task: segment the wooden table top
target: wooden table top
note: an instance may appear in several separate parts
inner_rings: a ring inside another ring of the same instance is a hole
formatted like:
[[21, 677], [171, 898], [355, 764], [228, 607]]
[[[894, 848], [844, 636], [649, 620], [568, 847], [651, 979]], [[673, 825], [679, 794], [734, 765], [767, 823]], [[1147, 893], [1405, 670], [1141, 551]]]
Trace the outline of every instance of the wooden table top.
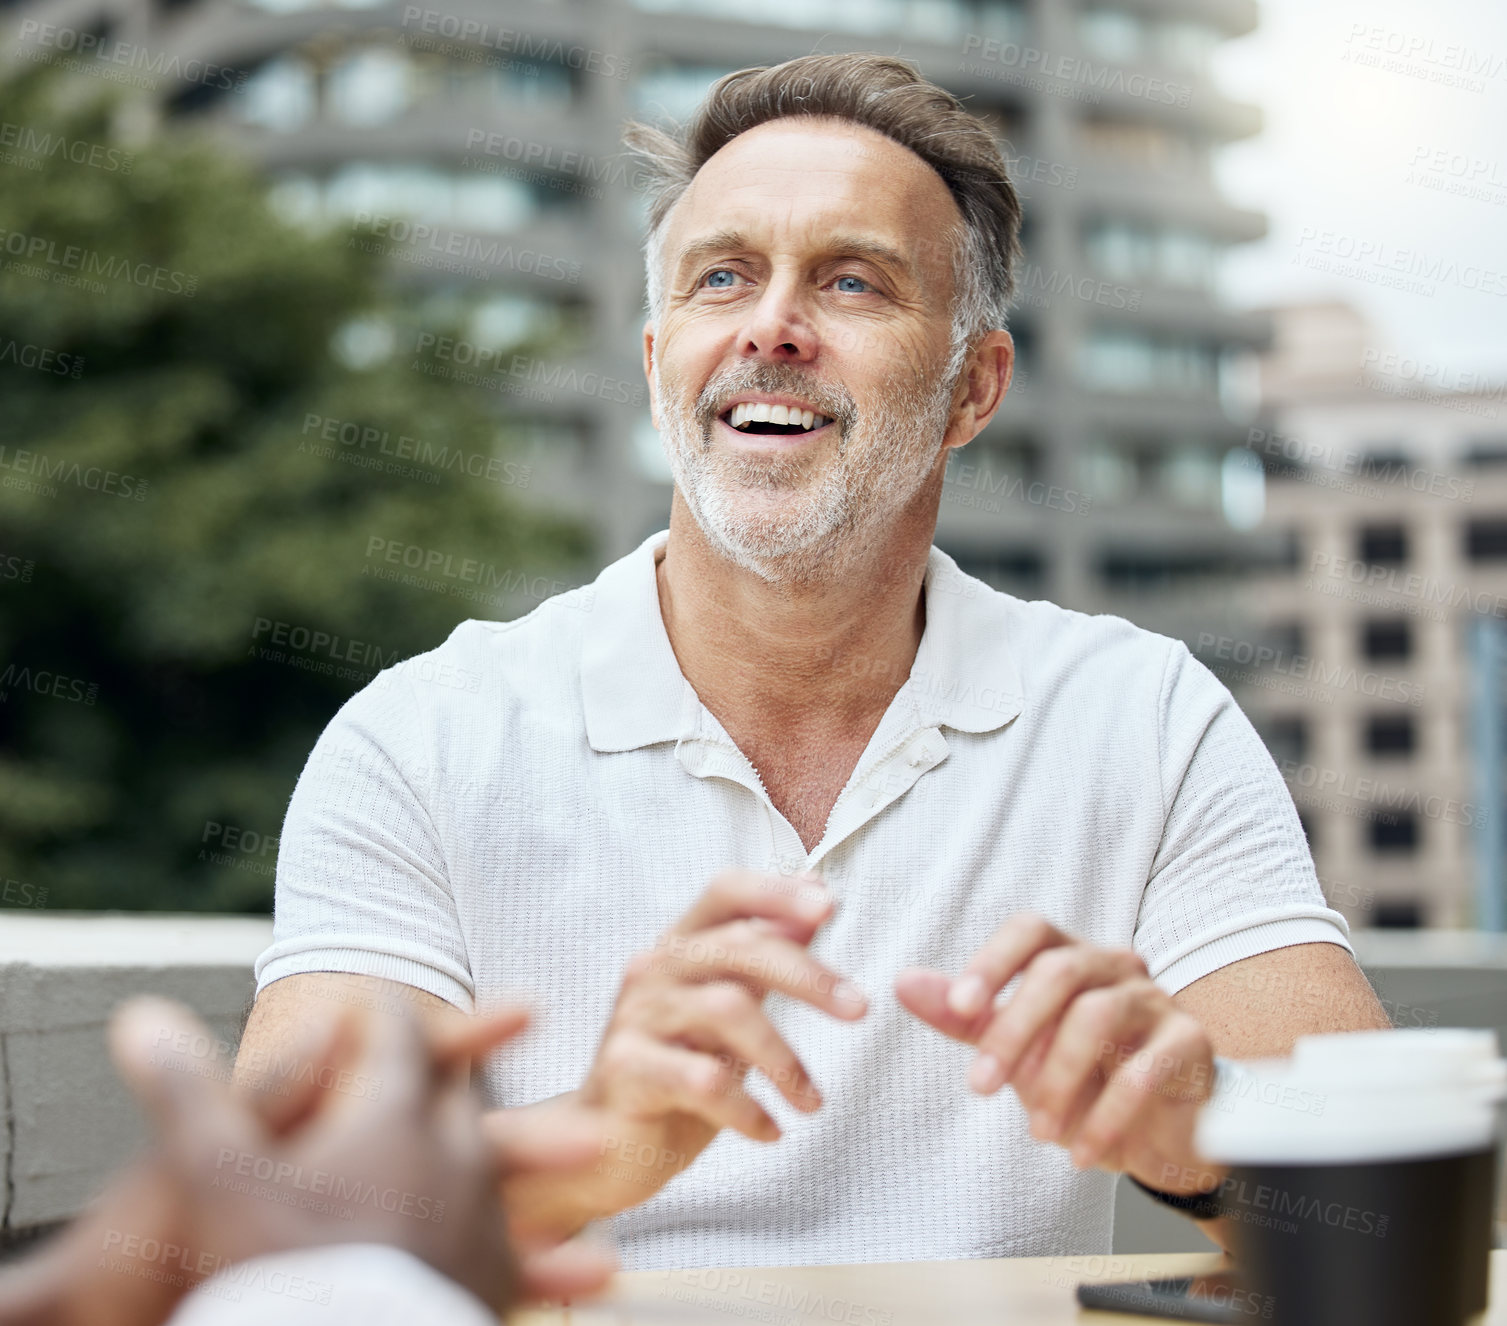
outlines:
[[[611, 1293], [591, 1303], [555, 1310], [521, 1312], [512, 1319], [516, 1326], [717, 1326], [1055, 1326], [1060, 1323], [1106, 1326], [1164, 1323], [1166, 1319], [1087, 1311], [1078, 1307], [1074, 1287], [1084, 1280], [1111, 1282], [1208, 1270], [1220, 1264], [1220, 1255], [1213, 1253], [865, 1264], [859, 1265], [637, 1272], [619, 1273]], [[1492, 1306], [1484, 1326], [1507, 1326], [1507, 1250], [1492, 1253]]]

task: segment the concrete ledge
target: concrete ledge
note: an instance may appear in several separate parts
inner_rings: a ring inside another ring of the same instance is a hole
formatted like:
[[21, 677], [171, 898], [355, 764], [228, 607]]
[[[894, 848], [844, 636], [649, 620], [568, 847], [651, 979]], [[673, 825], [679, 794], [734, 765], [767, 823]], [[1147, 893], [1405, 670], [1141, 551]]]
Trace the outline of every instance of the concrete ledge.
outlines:
[[1507, 971], [1507, 934], [1456, 930], [1356, 929], [1352, 934], [1352, 943], [1363, 968], [1414, 968], [1431, 966], [1456, 969], [1467, 967]]
[[218, 1034], [234, 1040], [253, 988], [251, 964], [271, 939], [271, 918], [45, 913], [5, 913], [0, 927], [0, 1237], [74, 1215], [137, 1147], [143, 1135], [135, 1106], [115, 1074], [106, 1049], [105, 1031], [112, 1008], [127, 996], [148, 993], [174, 998], [193, 1008]]

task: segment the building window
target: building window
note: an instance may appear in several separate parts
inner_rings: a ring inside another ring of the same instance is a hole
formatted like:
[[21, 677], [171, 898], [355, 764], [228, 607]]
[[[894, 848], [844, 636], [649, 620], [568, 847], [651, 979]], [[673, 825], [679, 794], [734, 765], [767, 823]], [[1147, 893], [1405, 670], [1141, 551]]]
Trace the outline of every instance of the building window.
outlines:
[[1084, 248], [1090, 260], [1110, 279], [1132, 285], [1144, 282], [1159, 282], [1178, 287], [1201, 289], [1211, 287], [1217, 272], [1221, 248], [1206, 235], [1190, 230], [1160, 227], [1115, 220], [1095, 223], [1084, 234]]
[[1224, 38], [1213, 26], [1191, 21], [1171, 21], [1162, 25], [1158, 34], [1157, 46], [1163, 59], [1170, 64], [1197, 74], [1208, 74], [1213, 54]]
[[1366, 659], [1374, 661], [1404, 661], [1411, 657], [1413, 644], [1410, 620], [1404, 618], [1392, 619], [1374, 619], [1364, 623], [1362, 631], [1362, 651]]
[[1222, 456], [1194, 444], [1170, 448], [1159, 457], [1158, 486], [1169, 501], [1179, 507], [1210, 510], [1219, 507]]
[[1261, 734], [1269, 750], [1280, 766], [1287, 767], [1302, 763], [1306, 758], [1308, 747], [1308, 730], [1306, 720], [1300, 716], [1285, 716], [1269, 719], [1262, 725]]
[[1078, 24], [1079, 36], [1086, 50], [1105, 60], [1121, 63], [1129, 63], [1142, 57], [1148, 34], [1144, 21], [1140, 16], [1122, 9], [1098, 8], [1081, 11]]
[[1378, 901], [1371, 916], [1371, 924], [1378, 928], [1417, 929], [1423, 926], [1423, 905], [1417, 900], [1400, 900]]
[[1135, 457], [1107, 439], [1096, 439], [1087, 443], [1079, 450], [1076, 460], [1079, 485], [1091, 496], [1095, 506], [1118, 504], [1134, 497], [1140, 482], [1138, 465]]
[[[989, 3], [979, 6], [956, 0], [839, 0], [812, 0], [780, 10], [780, 22], [792, 27], [840, 30], [867, 34], [900, 33], [937, 41], [960, 38], [970, 31], [984, 32], [1003, 41], [1020, 40], [1025, 26], [1024, 10], [1015, 3]], [[699, 19], [708, 18], [751, 22], [750, 8], [741, 0], [632, 0], [636, 8], [650, 12], [691, 13]]]
[[1156, 269], [1155, 233], [1147, 228], [1120, 221], [1098, 223], [1089, 229], [1084, 238], [1084, 246], [1089, 259], [1110, 279], [1130, 282], [1145, 278]]
[[350, 51], [329, 69], [327, 87], [328, 103], [333, 119], [352, 126], [365, 127], [387, 123], [397, 118], [410, 104], [409, 67], [407, 60], [399, 53], [378, 48]]
[[1303, 657], [1305, 652], [1306, 634], [1303, 623], [1299, 619], [1270, 624], [1264, 632], [1267, 639], [1277, 651], [1276, 665], [1291, 669], [1294, 665], [1294, 660]]
[[1491, 561], [1507, 559], [1507, 517], [1473, 519], [1466, 525], [1466, 554], [1471, 561]]
[[1078, 131], [1086, 154], [1099, 158], [1110, 169], [1132, 173], [1143, 170], [1189, 173], [1201, 170], [1207, 163], [1207, 152], [1190, 137], [1170, 130], [1160, 125], [1113, 119], [1095, 118], [1082, 121]]
[[1375, 714], [1368, 717], [1365, 733], [1365, 747], [1370, 754], [1380, 756], [1404, 756], [1413, 754], [1416, 748], [1416, 729], [1413, 717], [1409, 715]]
[[1020, 597], [1037, 597], [1045, 583], [1047, 567], [1041, 553], [1034, 549], [994, 549], [980, 553], [959, 550], [950, 552], [961, 569], [967, 574], [975, 577], [996, 588]]
[[1362, 443], [1359, 472], [1362, 477], [1374, 479], [1390, 480], [1405, 476], [1413, 467], [1413, 459], [1406, 449], [1396, 443], [1386, 442]]
[[1367, 524], [1360, 528], [1358, 538], [1358, 553], [1361, 561], [1375, 565], [1398, 565], [1406, 562], [1409, 554], [1409, 541], [1406, 527], [1400, 523]]
[[677, 119], [686, 119], [705, 97], [712, 83], [730, 71], [729, 67], [674, 64], [662, 64], [644, 70], [634, 82], [631, 92], [637, 111], [647, 114], [661, 114]]
[[1233, 558], [1204, 552], [1166, 551], [1133, 547], [1111, 547], [1101, 551], [1097, 559], [1097, 570], [1105, 589], [1138, 593], [1163, 593], [1180, 591], [1192, 581], [1206, 580], [1211, 577], [1229, 577], [1244, 569], [1245, 564]]
[[230, 98], [232, 114], [242, 122], [281, 132], [292, 132], [303, 128], [314, 119], [317, 107], [316, 81], [312, 67], [295, 56], [280, 56], [263, 63], [246, 81], [241, 98]]
[[[326, 217], [367, 216], [412, 218], [434, 224], [464, 227], [485, 233], [515, 229], [536, 218], [541, 200], [528, 184], [507, 178], [451, 173], [426, 164], [351, 162], [342, 163], [323, 185], [323, 211]], [[478, 258], [478, 265], [485, 265], [485, 258]]]
[[1462, 459], [1466, 465], [1478, 468], [1498, 467], [1507, 463], [1507, 434], [1500, 437], [1479, 437], [1472, 440], [1463, 452]]
[[1419, 844], [1419, 827], [1416, 815], [1412, 812], [1399, 810], [1373, 811], [1368, 822], [1368, 835], [1372, 851], [1378, 854], [1411, 854], [1416, 852]]
[[1077, 364], [1080, 380], [1088, 387], [1100, 391], [1134, 393], [1170, 392], [1181, 394], [1212, 393], [1217, 387], [1218, 370], [1216, 356], [1210, 346], [1188, 340], [1155, 338], [1127, 331], [1093, 331], [1080, 343]]

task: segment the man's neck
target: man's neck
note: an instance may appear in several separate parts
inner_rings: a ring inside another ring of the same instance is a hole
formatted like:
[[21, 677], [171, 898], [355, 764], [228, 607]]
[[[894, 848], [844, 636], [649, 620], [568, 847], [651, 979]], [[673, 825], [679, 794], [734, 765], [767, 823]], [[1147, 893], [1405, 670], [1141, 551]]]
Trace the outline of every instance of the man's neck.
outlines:
[[658, 555], [657, 573], [661, 613], [676, 660], [700, 698], [741, 745], [746, 738], [828, 739], [852, 733], [866, 739], [911, 670], [925, 625], [922, 584], [935, 525], [935, 504], [917, 503], [866, 553], [831, 578], [795, 585], [771, 583], [732, 562], [708, 543], [677, 490], [673, 498], [669, 537]]

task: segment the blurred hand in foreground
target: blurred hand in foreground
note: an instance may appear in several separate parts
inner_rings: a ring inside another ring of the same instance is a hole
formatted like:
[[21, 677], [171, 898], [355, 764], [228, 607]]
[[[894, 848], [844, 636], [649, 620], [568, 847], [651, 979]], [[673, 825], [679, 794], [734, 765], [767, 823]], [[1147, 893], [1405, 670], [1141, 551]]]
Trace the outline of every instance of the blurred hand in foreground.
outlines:
[[121, 1006], [112, 1022], [109, 1045], [118, 1070], [142, 1104], [153, 1128], [153, 1147], [60, 1236], [0, 1278], [0, 1325], [156, 1326], [199, 1282], [240, 1260], [290, 1249], [352, 1243], [384, 1243], [413, 1253], [500, 1313], [523, 1300], [584, 1295], [603, 1287], [614, 1268], [609, 1255], [588, 1246], [538, 1243], [517, 1250], [510, 1242], [499, 1194], [507, 1173], [556, 1173], [589, 1167], [602, 1153], [602, 1131], [590, 1114], [519, 1121], [499, 1131], [494, 1119], [484, 1131], [482, 1104], [469, 1087], [468, 1062], [518, 1035], [528, 1020], [523, 1009], [431, 1020], [343, 1009], [308, 1023], [303, 1041], [277, 1057], [254, 1091], [233, 1089], [215, 1038], [185, 1007], [143, 997]]

